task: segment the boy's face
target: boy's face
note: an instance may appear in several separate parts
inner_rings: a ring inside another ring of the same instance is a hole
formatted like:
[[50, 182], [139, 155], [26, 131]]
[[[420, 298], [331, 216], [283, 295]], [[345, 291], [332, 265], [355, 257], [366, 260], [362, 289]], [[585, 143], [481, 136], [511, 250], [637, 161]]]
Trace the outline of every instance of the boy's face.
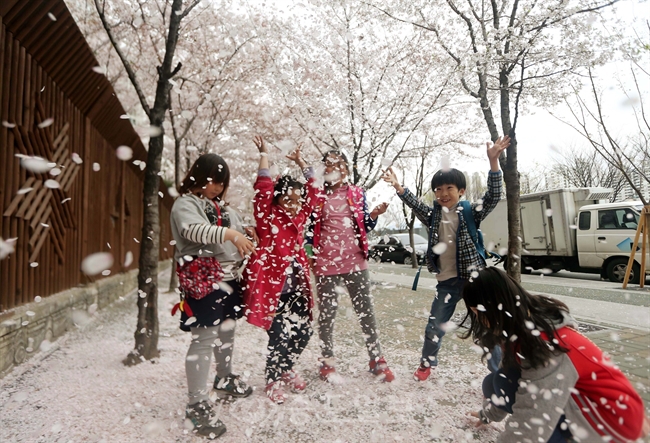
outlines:
[[435, 196], [438, 203], [445, 207], [449, 209], [453, 208], [459, 201], [461, 196], [464, 195], [465, 189], [458, 189], [457, 185], [449, 184], [443, 184], [434, 189]]

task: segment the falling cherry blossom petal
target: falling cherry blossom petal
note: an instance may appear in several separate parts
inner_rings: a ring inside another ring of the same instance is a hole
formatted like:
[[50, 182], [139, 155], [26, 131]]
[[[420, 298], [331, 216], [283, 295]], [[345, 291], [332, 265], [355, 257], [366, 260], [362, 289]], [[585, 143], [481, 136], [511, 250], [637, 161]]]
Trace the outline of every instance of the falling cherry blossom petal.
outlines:
[[130, 160], [133, 156], [133, 151], [130, 147], [121, 145], [123, 146], [119, 146], [116, 150], [116, 155], [119, 160], [126, 161]]
[[113, 254], [106, 252], [100, 252], [89, 255], [82, 262], [81, 266], [81, 270], [87, 275], [92, 276], [99, 274], [113, 266], [114, 261]]

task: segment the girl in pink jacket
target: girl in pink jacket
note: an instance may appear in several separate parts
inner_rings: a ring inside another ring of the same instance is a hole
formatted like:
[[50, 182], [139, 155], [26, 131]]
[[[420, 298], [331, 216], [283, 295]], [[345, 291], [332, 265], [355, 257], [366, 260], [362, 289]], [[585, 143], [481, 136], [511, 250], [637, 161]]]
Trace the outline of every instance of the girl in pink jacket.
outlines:
[[258, 177], [255, 184], [254, 213], [257, 225], [256, 230], [259, 240], [255, 254], [244, 273], [247, 283], [244, 293], [247, 319], [249, 323], [267, 330], [269, 337], [266, 371], [266, 393], [271, 400], [279, 404], [286, 400], [285, 386], [297, 392], [306, 389], [306, 383], [293, 368], [298, 358], [306, 347], [312, 333], [311, 322], [312, 300], [307, 261], [303, 246], [303, 233], [306, 220], [313, 208], [317, 191], [313, 184], [313, 169], [309, 168], [301, 157], [299, 148], [287, 157], [301, 168], [307, 180], [305, 185], [287, 175], [274, 182], [270, 176], [267, 149], [261, 136], [254, 139], [261, 156]]

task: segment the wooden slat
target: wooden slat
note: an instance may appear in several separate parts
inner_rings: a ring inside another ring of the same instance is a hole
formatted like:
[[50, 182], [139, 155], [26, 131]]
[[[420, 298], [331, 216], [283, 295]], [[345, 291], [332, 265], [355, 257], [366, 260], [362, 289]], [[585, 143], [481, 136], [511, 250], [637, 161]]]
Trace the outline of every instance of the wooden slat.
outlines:
[[[3, 215], [5, 217], [11, 216], [25, 196], [27, 194], [16, 194], [11, 202], [7, 207]], [[37, 191], [40, 186], [41, 182], [36, 182], [34, 177], [29, 177], [22, 188], [34, 187], [29, 193], [33, 193], [33, 192]]]
[[66, 122], [55, 139], [54, 142], [54, 146], [57, 150], [59, 147], [59, 145], [63, 139], [67, 136], [67, 132], [70, 126], [70, 122]]
[[45, 241], [48, 237], [48, 235], [42, 235], [38, 242], [31, 253], [29, 257], [28, 262], [31, 263], [36, 261], [39, 253]]
[[38, 195], [34, 198], [34, 202], [28, 206], [23, 217], [26, 220], [32, 220], [35, 218], [40, 219], [41, 215], [47, 208], [50, 204], [50, 200], [52, 199], [52, 192], [50, 189], [43, 187]]
[[43, 215], [42, 220], [39, 221], [32, 234], [30, 237], [29, 242], [30, 247], [34, 248], [33, 247], [37, 242], [40, 237], [40, 235], [45, 229], [46, 231], [50, 228], [42, 225], [47, 223], [48, 219], [51, 213], [52, 209], [48, 207]]
[[51, 194], [49, 189], [41, 185], [41, 188], [35, 193], [29, 193], [21, 205], [19, 209], [16, 213], [16, 217], [25, 219], [29, 221], [34, 214], [40, 207], [48, 202], [51, 197]]

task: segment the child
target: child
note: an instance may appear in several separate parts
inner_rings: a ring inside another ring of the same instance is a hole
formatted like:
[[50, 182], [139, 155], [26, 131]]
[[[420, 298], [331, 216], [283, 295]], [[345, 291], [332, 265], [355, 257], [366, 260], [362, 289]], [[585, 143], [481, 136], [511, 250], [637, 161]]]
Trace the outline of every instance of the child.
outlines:
[[229, 185], [229, 169], [223, 158], [215, 154], [204, 154], [198, 158], [189, 171], [180, 188], [181, 197], [176, 200], [171, 211], [171, 227], [176, 246], [175, 257], [181, 290], [185, 297], [181, 304], [183, 329], [188, 326], [192, 334], [192, 340], [186, 356], [186, 371], [189, 400], [185, 415], [193, 424], [197, 434], [213, 438], [225, 432], [226, 428], [216, 417], [208, 401], [206, 385], [213, 353], [215, 357], [217, 373], [213, 386], [219, 394], [237, 397], [247, 397], [253, 391], [238, 376], [231, 373], [231, 359], [234, 340], [235, 320], [242, 315], [242, 298], [237, 271], [245, 255], [255, 251], [253, 245], [244, 234], [240, 217], [222, 202]]
[[[435, 173], [431, 183], [435, 198], [433, 208], [419, 201], [410, 191], [400, 185], [393, 171], [390, 167], [382, 178], [395, 188], [399, 197], [413, 210], [420, 221], [428, 228], [429, 238], [427, 254], [427, 267], [430, 272], [437, 274], [437, 294], [433, 301], [425, 334], [420, 364], [413, 375], [416, 381], [425, 381], [438, 363], [437, 357], [445, 331], [443, 325], [450, 320], [461, 297], [461, 291], [473, 272], [477, 271], [485, 266], [485, 260], [479, 253], [472, 239], [459, 202], [465, 191], [466, 181], [463, 173], [455, 169], [441, 170]], [[499, 168], [498, 158], [510, 143], [510, 138], [506, 136], [497, 140], [492, 147], [487, 143], [487, 154], [491, 168], [488, 177], [488, 189], [481, 202], [472, 203], [471, 207], [475, 226], [478, 227], [481, 221], [496, 207], [501, 195], [502, 174]], [[493, 366], [498, 366], [498, 352], [492, 359]]]
[[341, 151], [328, 151], [323, 157], [325, 168], [325, 195], [319, 201], [313, 214], [307, 239], [315, 258], [312, 268], [316, 276], [319, 307], [319, 334], [322, 354], [320, 372], [321, 379], [326, 380], [336, 371], [333, 362], [333, 329], [338, 303], [337, 288], [345, 287], [349, 294], [363, 332], [370, 361], [369, 368], [381, 381], [392, 382], [394, 376], [382, 354], [370, 291], [370, 284], [368, 266], [368, 246], [367, 233], [375, 227], [378, 216], [386, 211], [388, 204], [383, 202], [369, 214], [364, 190], [347, 182], [349, 164], [346, 157]]
[[308, 214], [312, 211], [317, 191], [313, 184], [313, 170], [307, 166], [301, 157], [299, 148], [287, 157], [302, 169], [308, 184], [304, 185], [288, 176], [284, 176], [274, 183], [270, 176], [267, 149], [262, 137], [256, 137], [254, 141], [261, 155], [257, 180], [255, 184], [254, 213], [257, 224], [256, 230], [259, 240], [256, 258], [250, 262], [245, 272], [247, 283], [245, 294], [248, 322], [267, 330], [269, 338], [266, 368], [266, 395], [274, 402], [281, 405], [286, 399], [284, 385], [295, 391], [303, 391], [307, 384], [298, 373], [293, 370], [296, 361], [307, 345], [312, 333], [311, 320], [312, 301], [307, 259], [303, 247], [303, 231]]
[[499, 345], [503, 352], [502, 367], [483, 380], [484, 404], [483, 409], [471, 415], [480, 419], [476, 426], [494, 421], [500, 421], [511, 414], [498, 442], [530, 441], [535, 442], [594, 442], [598, 441], [631, 442], [647, 434], [647, 421], [642, 400], [625, 376], [594, 343], [579, 333], [566, 305], [555, 299], [531, 294], [501, 270], [492, 267], [481, 270], [463, 289], [463, 297], [472, 325], [464, 338], [471, 336], [476, 344], [487, 350]]

